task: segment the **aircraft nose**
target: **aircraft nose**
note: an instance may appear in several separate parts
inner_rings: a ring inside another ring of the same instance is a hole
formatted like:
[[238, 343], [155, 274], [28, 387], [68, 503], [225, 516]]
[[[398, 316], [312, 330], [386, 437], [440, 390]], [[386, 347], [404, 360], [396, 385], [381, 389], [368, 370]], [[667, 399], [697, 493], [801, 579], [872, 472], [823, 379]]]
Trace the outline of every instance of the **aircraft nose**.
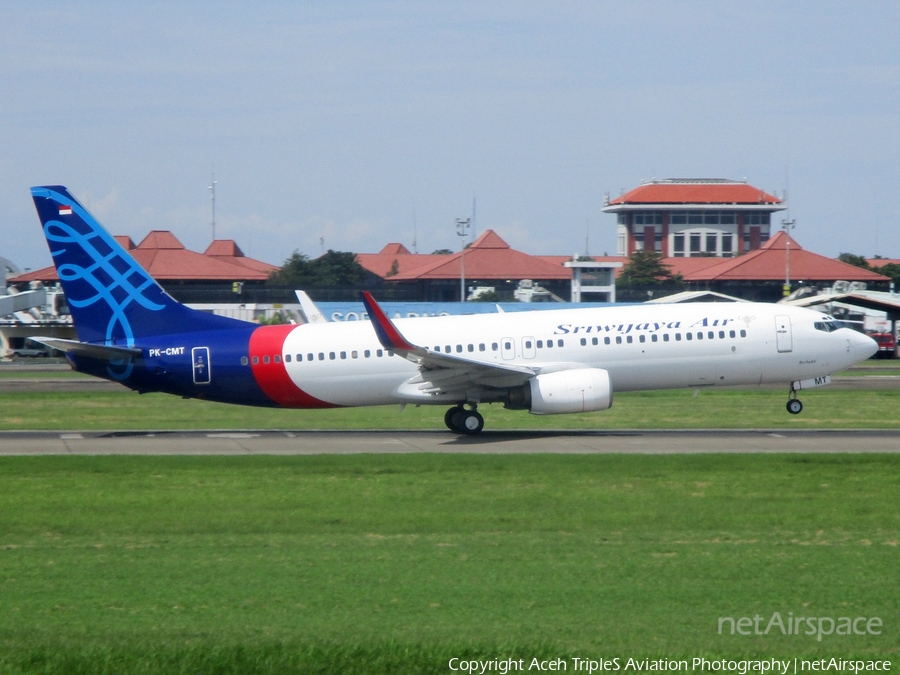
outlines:
[[853, 336], [848, 339], [849, 347], [849, 351], [861, 361], [869, 358], [878, 352], [878, 343], [870, 337], [859, 332], [853, 331]]

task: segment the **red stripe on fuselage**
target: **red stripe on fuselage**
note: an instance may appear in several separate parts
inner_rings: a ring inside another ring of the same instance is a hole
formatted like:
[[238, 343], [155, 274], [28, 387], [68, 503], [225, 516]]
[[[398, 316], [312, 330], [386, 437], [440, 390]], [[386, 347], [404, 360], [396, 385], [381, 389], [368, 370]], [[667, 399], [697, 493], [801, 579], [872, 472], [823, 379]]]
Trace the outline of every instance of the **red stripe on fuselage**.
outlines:
[[288, 374], [283, 359], [283, 348], [285, 340], [289, 333], [298, 326], [292, 325], [280, 325], [276, 326], [263, 326], [253, 331], [249, 343], [249, 352], [253, 376], [264, 393], [273, 401], [284, 407], [303, 408], [322, 408], [339, 407], [334, 404], [313, 397], [296, 386]]

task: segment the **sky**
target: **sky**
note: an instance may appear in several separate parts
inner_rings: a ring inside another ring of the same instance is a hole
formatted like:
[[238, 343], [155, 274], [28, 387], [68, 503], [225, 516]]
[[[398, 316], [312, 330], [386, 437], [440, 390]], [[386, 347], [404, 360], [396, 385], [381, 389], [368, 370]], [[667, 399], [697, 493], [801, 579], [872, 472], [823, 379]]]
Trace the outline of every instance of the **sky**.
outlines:
[[615, 216], [601, 212], [606, 199], [654, 178], [709, 177], [739, 179], [789, 200], [789, 217], [797, 221], [792, 234], [804, 248], [833, 257], [842, 252], [900, 257], [900, 39], [900, 3], [650, 0], [529, 2], [344, 0], [296, 2], [0, 2], [0, 254], [25, 269], [51, 264], [30, 196], [30, 185], [63, 184], [112, 232], [140, 240], [152, 229], [169, 229], [189, 248], [203, 251], [212, 239], [211, 180], [216, 177], [216, 237], [235, 239], [246, 255], [279, 265], [296, 250], [313, 257], [328, 249], [371, 253], [396, 240], [423, 253], [461, 246], [455, 219], [473, 216], [477, 234], [491, 227], [514, 247], [534, 254], [615, 253]]

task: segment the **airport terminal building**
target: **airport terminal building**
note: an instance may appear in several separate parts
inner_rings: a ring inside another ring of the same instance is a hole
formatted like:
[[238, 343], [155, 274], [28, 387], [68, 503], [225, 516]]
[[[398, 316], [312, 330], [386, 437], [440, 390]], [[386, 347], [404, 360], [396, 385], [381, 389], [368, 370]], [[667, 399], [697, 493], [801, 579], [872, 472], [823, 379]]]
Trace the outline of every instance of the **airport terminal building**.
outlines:
[[666, 179], [650, 181], [613, 199], [607, 199], [603, 212], [617, 215], [617, 255], [627, 257], [640, 250], [653, 250], [665, 257], [731, 257], [759, 249], [778, 228], [772, 228], [772, 215], [787, 208], [783, 200], [745, 182], [725, 179]]

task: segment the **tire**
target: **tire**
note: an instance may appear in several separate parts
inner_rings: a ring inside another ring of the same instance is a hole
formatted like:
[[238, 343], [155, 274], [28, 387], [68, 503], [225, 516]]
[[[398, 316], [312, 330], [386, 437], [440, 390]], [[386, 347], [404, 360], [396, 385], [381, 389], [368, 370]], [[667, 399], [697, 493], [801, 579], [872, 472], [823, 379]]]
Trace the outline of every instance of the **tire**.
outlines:
[[476, 411], [463, 411], [463, 413], [459, 419], [459, 430], [466, 435], [475, 435], [480, 433], [484, 427], [484, 420], [482, 415]]
[[448, 409], [444, 417], [444, 422], [449, 430], [459, 433], [461, 429], [459, 425], [460, 419], [460, 414], [464, 412], [463, 408], [457, 406]]
[[803, 405], [801, 401], [797, 399], [792, 399], [787, 402], [786, 408], [789, 413], [795, 415], [800, 413], [803, 409]]

